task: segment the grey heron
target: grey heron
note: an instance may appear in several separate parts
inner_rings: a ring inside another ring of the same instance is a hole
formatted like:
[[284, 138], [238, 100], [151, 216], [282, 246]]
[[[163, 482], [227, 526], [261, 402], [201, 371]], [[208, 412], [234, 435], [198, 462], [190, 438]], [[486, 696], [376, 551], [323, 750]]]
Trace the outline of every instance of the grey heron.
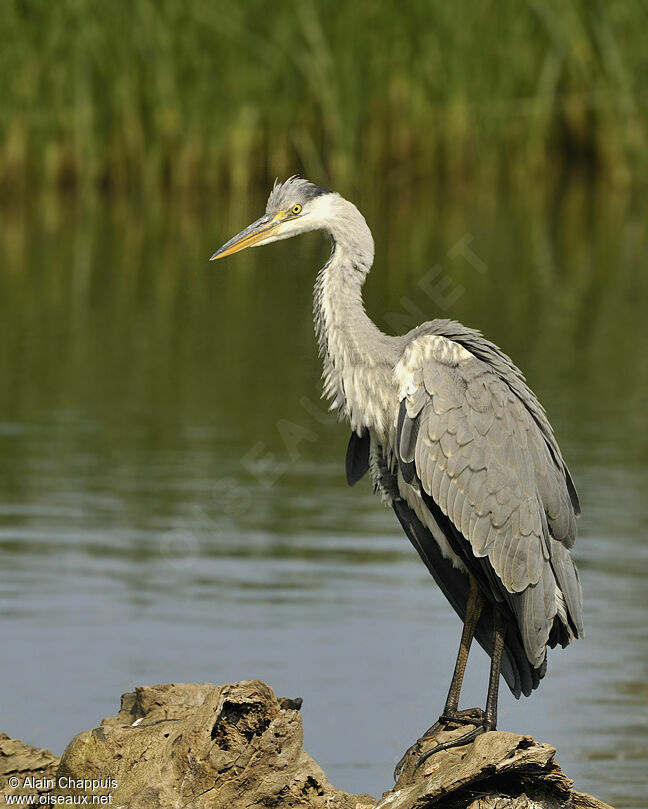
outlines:
[[[419, 764], [433, 752], [473, 740], [479, 733], [496, 728], [500, 673], [515, 696], [528, 696], [546, 674], [547, 647], [566, 646], [583, 634], [581, 585], [570, 551], [576, 537], [576, 518], [580, 510], [577, 492], [544, 410], [510, 358], [478, 332], [451, 320], [432, 320], [401, 336], [387, 336], [367, 317], [361, 289], [374, 260], [374, 241], [360, 210], [341, 196], [295, 176], [273, 186], [264, 215], [217, 250], [210, 260], [314, 230], [327, 233], [332, 245], [330, 257], [318, 274], [314, 289], [314, 320], [323, 367], [323, 393], [352, 427], [345, 464], [348, 483], [352, 486], [369, 471], [375, 491], [394, 511], [403, 529], [464, 625], [449, 692], [440, 719], [417, 741], [416, 749], [444, 727], [472, 726], [455, 740], [438, 744], [419, 758]], [[459, 695], [473, 637], [492, 658], [485, 709], [459, 710]]]

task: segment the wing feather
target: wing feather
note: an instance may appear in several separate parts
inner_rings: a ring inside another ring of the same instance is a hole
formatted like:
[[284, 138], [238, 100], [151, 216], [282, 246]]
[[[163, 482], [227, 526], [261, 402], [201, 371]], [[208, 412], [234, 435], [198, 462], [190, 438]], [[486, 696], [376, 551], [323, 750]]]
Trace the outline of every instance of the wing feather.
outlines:
[[396, 370], [401, 408], [396, 437], [397, 461], [405, 467], [412, 463], [415, 482], [450, 521], [458, 535], [450, 544], [473, 573], [491, 585], [493, 599], [506, 602], [515, 614], [526, 654], [535, 669], [541, 668], [560, 604], [565, 603], [569, 627], [560, 637], [577, 636], [582, 633], [580, 582], [568, 550], [576, 539], [575, 490], [541, 406], [523, 382], [521, 374], [512, 372], [505, 362], [493, 366], [459, 343], [439, 335], [423, 334], [409, 343]]

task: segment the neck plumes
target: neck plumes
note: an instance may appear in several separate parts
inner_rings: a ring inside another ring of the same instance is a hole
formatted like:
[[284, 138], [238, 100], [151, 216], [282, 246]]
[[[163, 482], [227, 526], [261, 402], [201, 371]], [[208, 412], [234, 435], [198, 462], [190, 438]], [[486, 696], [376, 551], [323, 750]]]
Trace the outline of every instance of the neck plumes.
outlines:
[[351, 203], [336, 195], [332, 195], [331, 210], [323, 227], [330, 235], [333, 246], [330, 258], [318, 275], [314, 291], [314, 316], [320, 354], [323, 360], [324, 395], [331, 401], [331, 410], [336, 408], [349, 419], [354, 430], [369, 427], [383, 434], [387, 428], [387, 399], [391, 399], [393, 365], [390, 361], [390, 343], [393, 339], [382, 333], [366, 314], [361, 295], [362, 286], [373, 262], [374, 244], [371, 233], [362, 215]]

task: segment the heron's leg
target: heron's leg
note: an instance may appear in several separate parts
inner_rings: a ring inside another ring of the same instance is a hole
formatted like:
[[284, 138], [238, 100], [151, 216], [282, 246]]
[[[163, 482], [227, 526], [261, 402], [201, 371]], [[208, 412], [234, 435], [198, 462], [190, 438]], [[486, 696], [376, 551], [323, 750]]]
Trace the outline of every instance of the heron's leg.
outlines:
[[499, 682], [506, 631], [506, 624], [499, 609], [493, 606], [493, 649], [491, 660], [486, 708], [479, 720], [479, 725], [467, 733], [455, 739], [437, 745], [424, 753], [417, 761], [416, 768], [424, 762], [431, 756], [440, 751], [467, 744], [474, 740], [479, 734], [496, 729]]
[[443, 712], [439, 718], [406, 752], [396, 766], [393, 777], [397, 779], [406, 758], [412, 750], [419, 750], [422, 742], [434, 736], [444, 728], [445, 724], [451, 721], [461, 724], [468, 724], [481, 721], [482, 713], [480, 709], [474, 709], [462, 712], [458, 711], [459, 698], [466, 666], [473, 637], [484, 606], [484, 598], [476, 580], [473, 576], [469, 576], [470, 587], [461, 639], [450, 687]]
[[503, 652], [504, 648], [506, 632], [506, 624], [502, 614], [499, 609], [493, 608], [493, 648], [489, 679], [489, 683], [484, 721], [484, 726], [485, 730], [492, 730], [496, 729], [497, 717], [498, 695]]
[[457, 714], [461, 688], [471, 645], [484, 604], [484, 597], [475, 578], [470, 575], [470, 589], [463, 629], [454, 671], [450, 687], [441, 719], [452, 718]]
[[435, 735], [443, 728], [445, 724], [452, 721], [467, 724], [471, 721], [481, 721], [481, 712], [478, 708], [465, 711], [458, 711], [459, 700], [463, 679], [473, 637], [484, 606], [485, 601], [475, 577], [469, 576], [470, 587], [461, 639], [454, 670], [444, 709], [438, 721], [424, 733], [419, 742]]

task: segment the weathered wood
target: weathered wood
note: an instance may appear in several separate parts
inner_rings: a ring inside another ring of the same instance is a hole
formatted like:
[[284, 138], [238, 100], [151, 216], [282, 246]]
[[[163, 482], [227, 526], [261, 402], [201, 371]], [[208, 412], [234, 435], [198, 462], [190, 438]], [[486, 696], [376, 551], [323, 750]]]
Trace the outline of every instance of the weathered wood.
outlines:
[[[471, 745], [440, 752], [416, 769], [414, 753], [409, 755], [397, 784], [377, 801], [369, 795], [353, 795], [336, 789], [302, 747], [301, 700], [278, 699], [267, 684], [254, 680], [228, 685], [173, 684], [144, 687], [123, 696], [119, 713], [102, 721], [99, 727], [79, 734], [70, 742], [61, 759], [0, 735], [0, 795], [27, 794], [29, 790], [9, 787], [8, 777], [19, 772], [21, 785], [27, 772], [55, 778], [51, 795], [87, 797], [90, 804], [99, 795], [122, 809], [411, 809], [610, 809], [606, 804], [572, 789], [573, 784], [554, 761], [555, 749], [528, 736], [496, 731], [479, 736]], [[437, 741], [465, 732], [465, 728], [441, 733]]]
[[[5, 797], [11, 795], [36, 795], [45, 794], [49, 792], [54, 781], [59, 762], [59, 758], [47, 750], [31, 746], [19, 740], [13, 739], [4, 733], [0, 733], [0, 805], [5, 805]], [[18, 778], [20, 787], [11, 787], [8, 780], [12, 778]]]

